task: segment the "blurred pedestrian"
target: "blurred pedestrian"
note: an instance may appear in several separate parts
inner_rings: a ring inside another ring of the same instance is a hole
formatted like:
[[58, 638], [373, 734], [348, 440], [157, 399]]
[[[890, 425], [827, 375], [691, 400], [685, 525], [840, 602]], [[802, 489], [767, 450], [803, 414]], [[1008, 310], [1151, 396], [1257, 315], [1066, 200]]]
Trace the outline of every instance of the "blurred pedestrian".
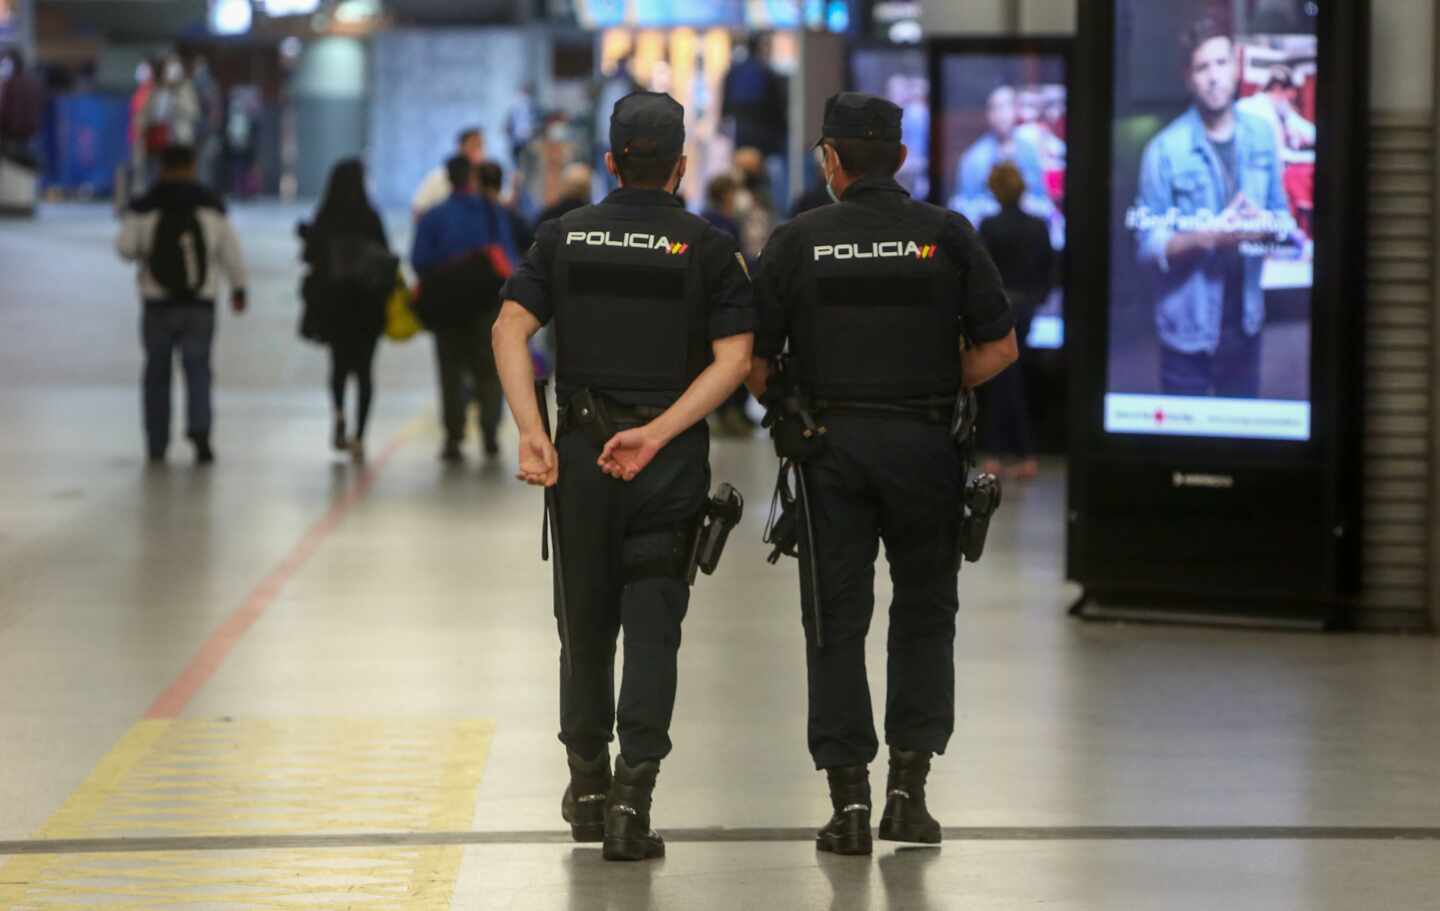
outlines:
[[132, 189], [141, 185], [148, 170], [146, 162], [148, 151], [145, 132], [145, 115], [151, 95], [155, 89], [163, 63], [157, 60], [145, 60], [137, 65], [135, 73], [136, 87], [129, 100], [129, 118], [127, 124], [127, 139], [130, 151], [130, 164], [129, 179]]
[[775, 197], [763, 155], [759, 149], [747, 146], [736, 150], [733, 160], [733, 174], [740, 188], [737, 198], [737, 218], [740, 228], [740, 246], [748, 261], [753, 262], [757, 260], [776, 223]]
[[[446, 162], [428, 172], [412, 199], [411, 208], [414, 219], [418, 222], [426, 212], [447, 201], [453, 195]], [[477, 127], [463, 129], [457, 136], [457, 152], [476, 167], [485, 160], [485, 141], [483, 131]]]
[[561, 217], [571, 211], [590, 204], [593, 190], [593, 169], [579, 161], [567, 164], [561, 173], [560, 197], [542, 211], [536, 221], [536, 227], [550, 220]]
[[223, 153], [223, 101], [221, 89], [210, 69], [208, 61], [202, 57], [195, 57], [190, 69], [190, 78], [199, 108], [196, 134], [192, 140], [197, 152], [200, 181], [213, 187], [219, 179], [219, 163]]
[[1036, 312], [1044, 303], [1054, 283], [1055, 258], [1046, 221], [1019, 208], [1027, 186], [1018, 166], [1006, 161], [992, 168], [987, 186], [1002, 208], [999, 213], [981, 222], [977, 231], [998, 269], [1015, 314], [1016, 336], [1020, 352], [1020, 368], [1005, 371], [981, 389], [980, 447], [991, 457], [983, 469], [996, 474], [1003, 469], [1008, 476], [1022, 480], [1033, 479], [1038, 473], [1023, 372], [1028, 353], [1027, 337]]
[[456, 155], [446, 165], [453, 192], [447, 201], [427, 212], [417, 224], [410, 260], [421, 281], [416, 307], [420, 319], [434, 335], [445, 438], [440, 458], [447, 463], [461, 462], [468, 402], [466, 379], [472, 382], [479, 401], [481, 435], [486, 456], [498, 455], [498, 431], [502, 400], [489, 332], [499, 311], [498, 290], [518, 258], [507, 220], [481, 193], [478, 169], [466, 155]]
[[[384, 225], [366, 191], [364, 165], [357, 159], [347, 159], [334, 166], [312, 224], [301, 226], [304, 260], [310, 268], [304, 287], [306, 318], [330, 349], [329, 383], [333, 410], [333, 449], [350, 454], [356, 463], [364, 461], [364, 440], [374, 394], [373, 361], [386, 320], [386, 304], [396, 282], [398, 261], [391, 253]], [[352, 375], [356, 381], [358, 397], [353, 436], [348, 435], [345, 408], [346, 390]]]
[[227, 183], [230, 194], [244, 198], [259, 193], [260, 181], [257, 165], [259, 156], [260, 122], [262, 103], [258, 87], [251, 85], [238, 85], [230, 90], [225, 122], [224, 143], [225, 147]]
[[212, 445], [211, 356], [216, 319], [215, 308], [223, 280], [230, 286], [232, 307], [238, 315], [246, 306], [246, 274], [239, 243], [219, 198], [196, 179], [196, 155], [190, 146], [172, 145], [161, 152], [159, 178], [155, 187], [131, 205], [124, 214], [116, 246], [122, 259], [139, 263], [138, 283], [144, 306], [142, 333], [146, 356], [143, 387], [145, 429], [151, 463], [164, 462], [170, 436], [172, 363], [178, 349], [187, 389], [187, 435], [194, 446], [197, 463], [204, 465], [214, 461]]
[[518, 90], [506, 117], [505, 131], [510, 144], [511, 160], [518, 167], [522, 153], [541, 128], [541, 112], [534, 96], [534, 83], [526, 82]]
[[19, 50], [12, 49], [0, 55], [0, 141], [8, 145], [27, 145], [40, 131], [43, 118], [43, 89], [40, 83], [27, 69], [24, 58]]
[[203, 114], [200, 98], [179, 56], [173, 54], [163, 60], [158, 82], [149, 93], [141, 116], [143, 141], [149, 176], [155, 177], [155, 166], [147, 162], [155, 161], [158, 154], [171, 145], [182, 145], [194, 149], [201, 130]]
[[41, 130], [45, 103], [43, 86], [27, 69], [20, 51], [12, 49], [0, 55], [0, 169], [8, 171], [5, 192], [14, 192], [18, 183], [25, 186], [20, 199], [0, 198], [0, 208], [15, 209], [33, 209], [38, 166], [33, 149], [34, 140]]
[[482, 196], [495, 207], [509, 224], [512, 245], [517, 252], [522, 254], [529, 249], [534, 237], [528, 222], [503, 200], [504, 172], [500, 164], [494, 161], [484, 161], [477, 169]]
[[708, 223], [729, 235], [738, 242], [740, 237], [740, 228], [736, 218], [736, 198], [739, 186], [733, 176], [722, 174], [712, 178], [706, 185], [705, 202], [701, 215]]
[[783, 187], [788, 119], [788, 90], [786, 80], [770, 64], [771, 41], [769, 34], [752, 34], [744, 47], [736, 49], [736, 59], [724, 79], [721, 117], [727, 122], [735, 149], [750, 147], [760, 152], [762, 170], [766, 170], [777, 184]]
[[[583, 162], [573, 161], [562, 169], [560, 179], [560, 196], [541, 212], [535, 222], [535, 234], [539, 233], [540, 227], [549, 221], [560, 218], [572, 211], [591, 204], [594, 182], [594, 170]], [[534, 354], [537, 377], [548, 377], [553, 367], [557, 355], [555, 334], [552, 327], [547, 325], [531, 338], [531, 347]], [[528, 248], [521, 248], [522, 255], [528, 252]]]
[[[742, 229], [736, 219], [739, 184], [732, 175], [722, 174], [711, 179], [706, 186], [705, 205], [700, 216], [712, 226], [739, 242]], [[747, 408], [750, 396], [743, 384], [713, 414], [712, 425], [717, 432], [729, 436], [746, 436], [753, 433], [755, 425], [748, 415]], [[753, 261], [741, 255], [745, 261], [747, 274]]]

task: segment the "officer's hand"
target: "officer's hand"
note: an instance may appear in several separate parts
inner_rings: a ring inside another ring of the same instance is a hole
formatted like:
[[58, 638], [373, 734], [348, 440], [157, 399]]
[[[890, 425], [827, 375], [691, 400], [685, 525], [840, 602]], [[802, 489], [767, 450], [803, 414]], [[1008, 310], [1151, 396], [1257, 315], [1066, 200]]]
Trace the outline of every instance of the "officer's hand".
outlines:
[[558, 457], [553, 444], [547, 435], [543, 433], [522, 436], [520, 443], [518, 479], [532, 485], [548, 487], [556, 485], [558, 478]]
[[662, 441], [651, 432], [648, 427], [640, 427], [618, 433], [607, 442], [598, 461], [600, 468], [607, 474], [617, 479], [631, 481], [647, 466], [663, 446]]

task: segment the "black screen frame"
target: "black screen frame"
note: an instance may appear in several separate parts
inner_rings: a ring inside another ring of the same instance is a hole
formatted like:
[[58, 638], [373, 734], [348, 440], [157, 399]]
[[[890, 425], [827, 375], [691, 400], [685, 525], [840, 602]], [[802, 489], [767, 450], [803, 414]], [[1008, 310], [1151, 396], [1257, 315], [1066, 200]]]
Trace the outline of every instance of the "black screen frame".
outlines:
[[868, 52], [913, 52], [927, 58], [927, 75], [928, 71], [928, 43], [911, 44], [888, 41], [882, 38], [866, 37], [851, 40], [848, 44], [846, 60], [846, 85], [848, 90], [859, 91], [855, 68], [857, 54]]
[[[1087, 191], [1066, 193], [1070, 222], [1103, 226], [1103, 230], [1071, 232], [1070, 261], [1088, 264], [1082, 275], [1070, 275], [1071, 296], [1067, 296], [1067, 343], [1072, 365], [1070, 494], [1071, 534], [1084, 533], [1074, 519], [1087, 509], [1086, 482], [1100, 472], [1163, 464], [1186, 470], [1280, 475], [1289, 467], [1307, 480], [1294, 493], [1322, 503], [1333, 543], [1296, 556], [1314, 562], [1318, 589], [1337, 596], [1358, 589], [1361, 510], [1360, 454], [1362, 437], [1367, 155], [1366, 147], [1369, 79], [1369, 0], [1321, 0], [1317, 22], [1317, 150], [1314, 221], [1315, 269], [1311, 292], [1310, 440], [1298, 441], [1113, 433], [1104, 430], [1105, 398], [1109, 383], [1109, 360], [1115, 43], [1118, 0], [1079, 0], [1077, 41], [1071, 77], [1086, 89], [1072, 98], [1071, 115], [1086, 130], [1073, 129], [1067, 164], [1070, 185]], [[1072, 541], [1069, 577], [1084, 584], [1095, 571], [1094, 566], [1076, 566]]]
[[[1087, 368], [1076, 380], [1071, 438], [1089, 448], [1127, 457], [1165, 456], [1213, 459], [1219, 453], [1243, 463], [1323, 462], [1334, 442], [1348, 430], [1343, 420], [1348, 359], [1338, 343], [1364, 323], [1347, 321], [1341, 304], [1364, 290], [1363, 265], [1341, 259], [1364, 245], [1363, 210], [1366, 157], [1362, 146], [1356, 147], [1345, 138], [1363, 136], [1367, 76], [1363, 52], [1356, 60], [1347, 42], [1337, 40], [1336, 29], [1346, 24], [1363, 34], [1363, 28], [1336, 20], [1356, 18], [1352, 0], [1331, 0], [1321, 4], [1318, 24], [1316, 216], [1315, 221], [1315, 273], [1311, 291], [1310, 440], [1302, 441], [1112, 433], [1104, 430], [1104, 400], [1109, 380], [1111, 179], [1115, 13], [1118, 0], [1080, 0], [1080, 33], [1086, 37], [1076, 55], [1090, 90], [1076, 110], [1090, 126], [1083, 141], [1072, 145], [1068, 167], [1077, 184], [1097, 189], [1071, 207], [1081, 206], [1086, 222], [1105, 226], [1105, 231], [1091, 233], [1078, 260], [1093, 264], [1076, 290], [1092, 303], [1075, 350]], [[1338, 208], [1363, 214], [1344, 223], [1334, 215]], [[1352, 90], [1336, 92], [1344, 84]]]

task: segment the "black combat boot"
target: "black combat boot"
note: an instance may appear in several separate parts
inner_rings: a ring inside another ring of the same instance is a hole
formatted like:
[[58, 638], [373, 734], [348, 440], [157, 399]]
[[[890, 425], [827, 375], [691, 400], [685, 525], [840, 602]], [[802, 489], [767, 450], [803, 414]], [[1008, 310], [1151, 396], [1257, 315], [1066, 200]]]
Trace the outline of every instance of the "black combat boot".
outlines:
[[942, 840], [941, 826], [928, 812], [925, 801], [925, 789], [932, 753], [900, 750], [892, 747], [890, 753], [890, 766], [887, 787], [887, 799], [879, 829], [879, 836], [882, 840], [926, 844], [939, 844]]
[[617, 757], [605, 816], [603, 854], [607, 861], [634, 861], [664, 857], [665, 851], [663, 839], [651, 827], [650, 813], [652, 796], [659, 768], [659, 761], [647, 761], [630, 768], [623, 756]]
[[573, 841], [585, 843], [601, 842], [604, 838], [605, 809], [611, 782], [608, 750], [602, 750], [594, 759], [586, 760], [575, 752], [566, 750], [571, 778], [562, 798], [562, 817], [571, 827]]
[[826, 770], [833, 808], [833, 816], [817, 835], [816, 844], [817, 850], [846, 855], [869, 855], [872, 851], [872, 838], [870, 829], [871, 809], [871, 797], [867, 767], [862, 765], [830, 768]]

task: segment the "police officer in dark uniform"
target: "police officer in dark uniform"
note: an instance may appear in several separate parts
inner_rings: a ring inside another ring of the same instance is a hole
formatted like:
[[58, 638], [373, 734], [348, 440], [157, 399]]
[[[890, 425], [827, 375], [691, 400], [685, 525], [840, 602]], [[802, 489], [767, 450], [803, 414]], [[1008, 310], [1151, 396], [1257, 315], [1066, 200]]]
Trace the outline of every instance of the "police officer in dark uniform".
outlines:
[[837, 203], [804, 213], [774, 232], [762, 255], [755, 288], [759, 319], [750, 389], [769, 405], [777, 448], [809, 494], [810, 521], [799, 550], [808, 663], [808, 742], [816, 767], [827, 772], [835, 814], [816, 839], [819, 850], [865, 855], [871, 852], [869, 764], [878, 752], [863, 650], [874, 604], [874, 564], [883, 541], [893, 584], [888, 651], [885, 739], [891, 751], [881, 839], [938, 844], [942, 830], [925, 808], [925, 781], [933, 754], [943, 753], [953, 729], [953, 646], [968, 458], [957, 443], [956, 419], [973, 389], [1017, 360], [1012, 313], [996, 269], [965, 217], [912, 199], [893, 178], [905, 160], [900, 107], [876, 96], [846, 92], [828, 99], [818, 151], [826, 183]]
[[[618, 101], [612, 113], [607, 167], [621, 186], [602, 201], [541, 225], [534, 245], [502, 291], [503, 306], [492, 334], [499, 372], [520, 436], [520, 480], [544, 486], [555, 531], [557, 615], [561, 636], [560, 739], [567, 747], [570, 777], [561, 808], [576, 841], [603, 841], [606, 859], [630, 861], [664, 855], [663, 841], [650, 827], [650, 801], [660, 762], [672, 749], [668, 733], [676, 690], [676, 659], [690, 593], [685, 574], [697, 518], [706, 506], [709, 483], [707, 415], [738, 389], [750, 370], [755, 317], [748, 274], [734, 240], [687, 212], [675, 191], [685, 173], [683, 107], [664, 93], [636, 92]], [[553, 446], [541, 415], [527, 343], [530, 336], [553, 320], [557, 341], [558, 424]], [[626, 647], [617, 709], [614, 687], [615, 640], [622, 629]], [[620, 753], [610, 774], [608, 748], [618, 718]]]

